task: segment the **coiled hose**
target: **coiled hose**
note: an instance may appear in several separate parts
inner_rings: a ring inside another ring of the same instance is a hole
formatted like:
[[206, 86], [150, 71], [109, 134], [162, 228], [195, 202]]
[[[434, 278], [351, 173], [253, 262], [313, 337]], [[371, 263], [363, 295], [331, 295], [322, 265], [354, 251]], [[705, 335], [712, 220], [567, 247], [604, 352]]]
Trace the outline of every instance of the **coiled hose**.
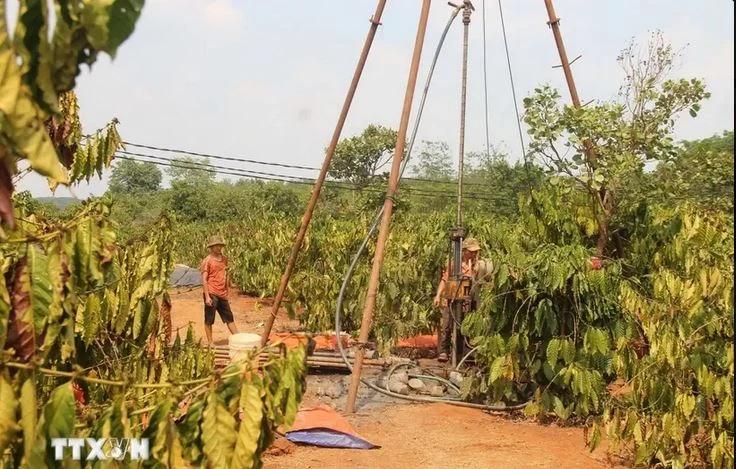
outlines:
[[[383, 212], [383, 205], [377, 213], [368, 232], [355, 255], [343, 280], [337, 301], [335, 316], [335, 333], [337, 338], [336, 342], [343, 361], [352, 373], [353, 368], [344, 350], [340, 336], [340, 323], [343, 303], [349, 282], [368, 243], [379, 225]], [[453, 405], [478, 409], [489, 411], [504, 412], [523, 409], [529, 402], [510, 406], [498, 406], [465, 402], [451, 397], [444, 398], [421, 396], [412, 396], [395, 393], [366, 380], [361, 377], [361, 382], [371, 389], [388, 396], [406, 400], [421, 402], [441, 402]], [[455, 7], [443, 31], [433, 57], [418, 110], [417, 116], [408, 145], [407, 151], [400, 168], [399, 179], [401, 179], [406, 168], [415, 142], [434, 70], [447, 34], [452, 24], [462, 7]], [[451, 384], [446, 380], [435, 376], [421, 375], [411, 375], [420, 378], [431, 379]], [[450, 388], [457, 389], [453, 384]], [[392, 372], [397, 368], [393, 367]]]

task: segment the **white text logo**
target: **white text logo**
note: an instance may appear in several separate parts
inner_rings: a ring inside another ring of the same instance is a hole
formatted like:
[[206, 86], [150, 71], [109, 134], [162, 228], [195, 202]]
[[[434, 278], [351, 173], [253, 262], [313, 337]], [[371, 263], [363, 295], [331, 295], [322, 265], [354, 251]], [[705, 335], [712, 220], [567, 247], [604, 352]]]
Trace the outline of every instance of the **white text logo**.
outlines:
[[131, 460], [145, 460], [149, 458], [149, 442], [147, 438], [140, 439], [134, 438], [104, 438], [100, 439], [86, 438], [51, 438], [51, 445], [54, 449], [54, 456], [55, 460], [63, 460], [66, 448], [71, 448], [71, 455], [73, 460], [78, 460], [82, 459], [82, 449], [87, 445], [86, 460], [124, 460], [129, 453]]

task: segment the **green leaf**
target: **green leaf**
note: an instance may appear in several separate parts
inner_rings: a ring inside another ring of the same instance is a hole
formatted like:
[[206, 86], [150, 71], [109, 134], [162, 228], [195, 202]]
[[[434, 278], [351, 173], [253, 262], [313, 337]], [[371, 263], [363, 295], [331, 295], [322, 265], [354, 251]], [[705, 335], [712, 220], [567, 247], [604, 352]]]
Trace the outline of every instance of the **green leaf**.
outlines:
[[558, 396], [553, 396], [553, 410], [557, 417], [565, 421], [568, 417], [568, 413], [564, 405]]
[[563, 340], [561, 346], [563, 358], [566, 365], [572, 364], [575, 359], [576, 353], [577, 352], [575, 344], [572, 340]]
[[226, 469], [229, 467], [232, 457], [237, 435], [235, 431], [235, 420], [228, 411], [218, 394], [213, 390], [208, 395], [205, 409], [203, 414], [202, 427], [202, 436], [204, 451], [208, 462], [208, 466], [217, 469]]
[[549, 365], [553, 368], [555, 367], [561, 347], [561, 340], [556, 338], [550, 340], [547, 346], [546, 354], [546, 358]]
[[15, 392], [11, 384], [7, 381], [5, 376], [0, 375], [0, 456], [14, 439], [16, 433], [20, 428], [17, 423], [17, 414], [18, 402], [16, 398]]
[[68, 438], [74, 436], [75, 402], [71, 381], [67, 381], [53, 390], [42, 411], [38, 426], [41, 430], [36, 434], [32, 452], [30, 457], [27, 461], [27, 467], [33, 468], [42, 467], [52, 467], [56, 465], [50, 449], [50, 439], [55, 438]]
[[0, 262], [0, 344], [5, 345], [7, 336], [7, 326], [11, 308], [11, 303], [10, 296], [5, 281], [5, 277], [6, 273], [10, 267], [12, 261], [11, 257], [7, 257]]
[[87, 37], [93, 48], [107, 52], [114, 60], [118, 48], [131, 34], [140, 15], [145, 0], [114, 0], [110, 2], [86, 4], [81, 16], [82, 23], [88, 31]]
[[695, 407], [696, 401], [694, 396], [689, 394], [682, 394], [677, 398], [679, 408], [685, 417], [689, 419], [693, 414]]
[[490, 373], [490, 383], [495, 383], [503, 374], [506, 361], [506, 356], [501, 356], [495, 358], [491, 366]]
[[37, 427], [37, 412], [36, 377], [35, 372], [31, 372], [23, 376], [20, 392], [21, 426], [23, 433], [24, 459], [30, 458]]
[[31, 246], [28, 250], [28, 267], [30, 271], [30, 298], [33, 311], [33, 322], [35, 331], [42, 331], [48, 314], [50, 305], [52, 301], [52, 282], [49, 273], [48, 257], [38, 249]]
[[35, 101], [41, 105], [47, 112], [52, 113], [58, 109], [58, 99], [53, 84], [50, 65], [50, 52], [47, 37], [47, 25], [48, 21], [47, 2], [42, 0], [28, 0], [20, 2], [18, 16], [14, 38], [16, 51], [22, 59], [23, 77], [24, 83], [31, 88]]
[[499, 267], [497, 277], [497, 283], [496, 287], [499, 288], [503, 286], [506, 282], [508, 278], [508, 266], [505, 264], [501, 264]]
[[258, 456], [258, 445], [261, 433], [261, 428], [263, 417], [263, 405], [260, 386], [256, 383], [246, 383], [242, 386], [240, 399], [241, 419], [231, 466], [232, 469], [247, 469], [257, 466]]
[[[169, 436], [170, 414], [172, 407], [172, 403], [171, 399], [167, 398], [158, 405], [152, 414], [149, 421], [148, 426], [143, 432], [141, 438], [148, 438], [151, 450], [150, 452], [152, 459], [161, 463], [165, 464], [168, 459], [167, 451], [169, 448]], [[147, 461], [146, 465], [150, 464]]]
[[[44, 121], [47, 116], [35, 106], [30, 89], [27, 85], [21, 83], [21, 71], [17, 64], [13, 49], [0, 47], [0, 70], [4, 70], [0, 86], [0, 112], [3, 137], [11, 138], [18, 157], [28, 159], [32, 169], [56, 182], [63, 183], [68, 182], [68, 177], [58, 158], [56, 151], [44, 126]], [[6, 31], [0, 31], [0, 44], [7, 44], [8, 38]]]

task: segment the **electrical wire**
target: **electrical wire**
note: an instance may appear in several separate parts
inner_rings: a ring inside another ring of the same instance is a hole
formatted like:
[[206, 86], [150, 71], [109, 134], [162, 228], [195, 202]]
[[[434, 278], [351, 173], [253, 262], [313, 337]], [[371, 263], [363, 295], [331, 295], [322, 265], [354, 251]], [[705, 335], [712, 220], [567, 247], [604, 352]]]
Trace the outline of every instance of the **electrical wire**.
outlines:
[[[210, 153], [203, 153], [186, 150], [161, 147], [125, 141], [122, 143], [127, 146], [146, 149], [168, 153], [179, 154], [219, 160], [254, 164], [292, 169], [311, 171], [320, 171], [320, 168], [307, 166], [286, 164], [266, 161], [232, 157], [218, 155]], [[403, 179], [409, 181], [434, 183], [435, 184], [450, 184], [455, 185], [456, 181], [413, 177], [408, 177]], [[481, 183], [464, 183], [468, 186], [485, 187], [488, 185]]]
[[[209, 164], [207, 163], [179, 161], [167, 158], [150, 155], [119, 150], [115, 158], [143, 163], [150, 163], [165, 167], [192, 169], [211, 173], [231, 175], [261, 180], [283, 182], [307, 185], [314, 185], [314, 179], [296, 176], [242, 169]], [[409, 187], [408, 194], [426, 197], [433, 197], [456, 198], [454, 194], [448, 191], [434, 190], [426, 190]], [[490, 194], [483, 194], [476, 192], [468, 193], [470, 199], [491, 202], [497, 201]], [[354, 187], [338, 181], [332, 181], [326, 187], [354, 191]], [[362, 188], [364, 192], [383, 193], [380, 189]], [[157, 161], [152, 161], [139, 158], [146, 158]]]
[[482, 49], [483, 53], [483, 65], [484, 87], [485, 120], [486, 150], [486, 156], [490, 161], [490, 135], [489, 128], [488, 93], [487, 70], [487, 51], [486, 28], [486, 4], [485, 0], [482, 0], [482, 37], [483, 45]]
[[[435, 52], [428, 74], [409, 143], [406, 154], [402, 162], [399, 175], [400, 180], [408, 164], [415, 141], [434, 70], [443, 44], [449, 29], [462, 7], [455, 7], [444, 29]], [[420, 402], [441, 402], [458, 406], [474, 408], [489, 411], [509, 411], [523, 409], [528, 403], [505, 407], [472, 403], [445, 398], [403, 395], [384, 389], [361, 377], [361, 382], [373, 390], [389, 396], [401, 399]], [[383, 214], [383, 206], [376, 215], [368, 232], [355, 255], [345, 276], [338, 296], [335, 314], [335, 336], [340, 338], [340, 321], [342, 310], [342, 306], [347, 290], [347, 286], [358, 263], [369, 241], [375, 232]], [[342, 358], [347, 367], [352, 373], [353, 367], [346, 354], [341, 340], [337, 340], [337, 345]]]
[[518, 106], [515, 83], [513, 76], [512, 68], [509, 50], [502, 4], [502, 0], [498, 0], [498, 4], [503, 38], [506, 57], [514, 106], [518, 131], [519, 138], [522, 154], [526, 162], [526, 151], [523, 136], [523, 131], [521, 125], [521, 121]]
[[530, 169], [531, 164], [529, 160], [524, 141], [520, 115], [519, 111], [517, 98], [509, 50], [502, 4], [502, 0], [498, 0], [499, 15], [507, 64], [509, 77], [513, 100], [520, 146], [527, 178], [527, 187], [531, 204], [536, 207], [536, 202], [533, 196], [532, 185], [532, 177]]
[[[173, 168], [192, 169], [209, 173], [229, 175], [248, 178], [255, 180], [263, 181], [280, 182], [301, 185], [314, 186], [314, 180], [302, 180], [286, 179], [293, 176], [272, 177], [244, 174], [244, 170], [230, 171], [223, 169], [211, 169], [203, 167], [180, 165], [175, 162], [169, 162], [153, 161], [121, 155], [114, 156], [119, 159], [132, 161], [140, 163], [148, 163], [163, 167]], [[428, 198], [438, 198], [455, 199], [457, 196], [448, 192], [436, 191], [424, 191], [408, 187], [406, 193], [407, 196], [416, 196]], [[355, 188], [337, 183], [330, 183], [325, 185], [329, 188], [350, 191], [355, 191]], [[493, 203], [497, 200], [491, 197], [475, 196], [468, 196], [468, 199]], [[377, 193], [384, 194], [384, 192], [378, 189], [368, 188], [363, 188], [361, 192]]]

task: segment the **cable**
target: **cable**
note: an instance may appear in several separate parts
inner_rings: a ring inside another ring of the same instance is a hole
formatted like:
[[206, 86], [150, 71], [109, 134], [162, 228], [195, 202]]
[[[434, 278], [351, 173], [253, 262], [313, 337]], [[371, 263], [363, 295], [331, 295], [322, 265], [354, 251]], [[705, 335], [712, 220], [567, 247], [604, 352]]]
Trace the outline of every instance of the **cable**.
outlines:
[[523, 133], [516, 94], [509, 49], [505, 25], [505, 21], [503, 13], [502, 0], [498, 0], [499, 13], [503, 39], [509, 75], [511, 89], [517, 123], [517, 127], [519, 136], [519, 140], [527, 178], [527, 187], [531, 204], [536, 208], [537, 205], [533, 196], [532, 185], [532, 179], [530, 171], [530, 164], [526, 150], [523, 137]]
[[[417, 116], [405, 157], [402, 162], [399, 176], [400, 180], [408, 164], [415, 141], [434, 70], [443, 44], [450, 27], [462, 7], [455, 7], [442, 33], [430, 67], [419, 107], [417, 112]], [[528, 403], [506, 407], [495, 406], [471, 403], [449, 399], [418, 396], [411, 396], [395, 393], [382, 388], [361, 377], [361, 382], [370, 388], [383, 394], [401, 399], [420, 402], [441, 402], [453, 405], [481, 409], [491, 411], [509, 411], [523, 409]], [[369, 241], [375, 232], [383, 214], [383, 206], [376, 215], [368, 232], [355, 255], [345, 276], [338, 296], [335, 314], [335, 336], [340, 338], [340, 321], [342, 310], [342, 306], [350, 279]], [[353, 368], [346, 354], [341, 340], [336, 340], [337, 345], [342, 358], [347, 367], [352, 373]]]
[[514, 106], [516, 116], [519, 139], [523, 157], [526, 163], [526, 151], [523, 136], [523, 131], [521, 125], [521, 121], [519, 112], [514, 80], [513, 75], [508, 44], [502, 5], [502, 0], [498, 0], [500, 19], [507, 63]]
[[319, 168], [288, 164], [262, 161], [249, 159], [229, 157], [211, 154], [201, 153], [185, 150], [166, 148], [123, 141], [124, 145], [166, 152], [216, 159], [230, 161], [243, 162], [263, 165], [274, 166], [293, 169], [310, 170], [321, 170]]
[[485, 122], [486, 144], [486, 156], [490, 161], [490, 139], [489, 126], [488, 95], [487, 72], [487, 52], [486, 29], [486, 4], [485, 0], [482, 0], [482, 19], [483, 61], [484, 89], [485, 111]]
[[[201, 153], [185, 150], [160, 147], [124, 141], [123, 144], [129, 146], [170, 153], [187, 155], [226, 161], [230, 161], [255, 164], [269, 166], [273, 166], [294, 169], [312, 171], [320, 171], [321, 168], [270, 162], [267, 161], [230, 157], [207, 153]], [[456, 181], [423, 178], [407, 177], [405, 180], [420, 182], [424, 182], [444, 184], [456, 184]], [[486, 184], [478, 183], [466, 183], [464, 185], [482, 187], [486, 187]], [[120, 152], [126, 153], [125, 150]]]
[[200, 162], [183, 161], [162, 157], [139, 153], [118, 150], [118, 153], [130, 156], [144, 157], [166, 162], [176, 163], [180, 165], [188, 165], [186, 166], [176, 166], [189, 169], [202, 169], [199, 167], [208, 167], [218, 169], [237, 171], [245, 173], [249, 173], [259, 175], [294, 178], [299, 180], [314, 181], [308, 178], [297, 176], [292, 176], [281, 174], [257, 171], [216, 165]]
[[[277, 177], [259, 175], [243, 174], [251, 171], [234, 168], [223, 168], [213, 165], [206, 165], [221, 169], [210, 169], [206, 167], [188, 165], [188, 163], [180, 164], [173, 160], [146, 155], [146, 157], [164, 160], [167, 162], [155, 161], [150, 161], [117, 154], [116, 158], [142, 163], [149, 163], [164, 167], [170, 167], [186, 169], [193, 169], [209, 173], [230, 175], [250, 178], [256, 180], [270, 181], [313, 186], [314, 180], [285, 175]], [[438, 191], [425, 191], [418, 189], [409, 188], [406, 194], [430, 198], [435, 197], [453, 199], [456, 197], [453, 193]], [[326, 187], [343, 190], [354, 191], [353, 187], [342, 185], [338, 182], [330, 182]], [[476, 193], [467, 197], [469, 199], [488, 202], [494, 202], [493, 198], [483, 196]], [[367, 188], [363, 188], [362, 192], [378, 193], [383, 194], [384, 192], [378, 189]], [[285, 178], [295, 178], [296, 180]]]
[[[233, 175], [240, 175], [246, 177], [271, 176], [271, 179], [262, 178], [268, 180], [274, 180], [288, 182], [314, 184], [314, 179], [297, 176], [266, 172], [216, 165], [200, 162], [181, 161], [173, 159], [140, 153], [130, 152], [118, 149], [118, 153], [126, 155], [147, 158], [167, 163], [165, 166], [206, 171], [206, 168], [212, 168], [225, 171], [207, 171], [216, 173], [220, 172]], [[454, 196], [451, 192], [439, 190], [427, 190], [410, 188], [412, 194], [431, 196], [437, 195], [442, 196]], [[472, 192], [468, 194], [478, 200], [484, 200], [493, 201], [493, 199], [487, 197], [492, 194], [485, 193]], [[331, 181], [332, 187], [340, 187], [347, 189], [354, 190], [354, 187], [339, 181]], [[150, 161], [124, 157], [117, 154], [119, 158], [135, 161], [156, 163], [154, 161]], [[224, 172], [226, 171], [236, 171], [237, 173]], [[374, 189], [366, 189], [372, 191], [377, 191]]]

